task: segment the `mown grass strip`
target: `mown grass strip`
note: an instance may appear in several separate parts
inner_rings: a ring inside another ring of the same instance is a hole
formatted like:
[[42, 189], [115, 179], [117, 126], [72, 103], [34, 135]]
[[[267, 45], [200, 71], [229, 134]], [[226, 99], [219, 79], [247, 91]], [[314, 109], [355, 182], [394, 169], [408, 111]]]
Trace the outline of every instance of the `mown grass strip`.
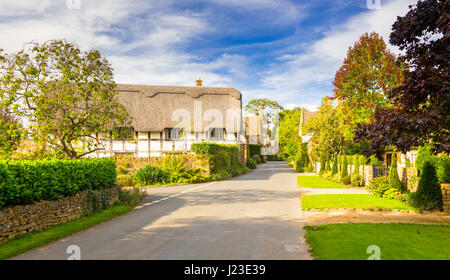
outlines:
[[337, 209], [341, 208], [364, 209], [377, 209], [400, 210], [418, 210], [399, 201], [381, 198], [370, 194], [321, 194], [317, 195], [305, 195], [301, 197], [302, 210], [319, 209]]
[[330, 181], [327, 180], [318, 176], [298, 176], [297, 178], [297, 182], [300, 187], [315, 188], [347, 188], [347, 186], [342, 184], [340, 184]]
[[334, 224], [314, 226], [305, 226], [307, 233], [305, 237], [307, 242], [311, 245], [311, 252], [314, 258], [318, 260], [366, 260], [375, 252], [367, 253], [367, 248], [372, 245], [379, 246], [381, 260], [450, 260], [450, 227], [442, 225], [394, 224], [353, 223], [351, 224]]

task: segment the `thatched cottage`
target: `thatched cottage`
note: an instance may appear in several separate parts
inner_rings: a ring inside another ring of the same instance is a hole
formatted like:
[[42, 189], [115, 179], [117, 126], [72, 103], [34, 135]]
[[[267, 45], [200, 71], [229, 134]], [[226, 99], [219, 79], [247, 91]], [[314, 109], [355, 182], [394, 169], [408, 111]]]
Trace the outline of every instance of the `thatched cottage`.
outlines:
[[237, 144], [244, 139], [242, 120], [242, 101], [240, 92], [232, 88], [225, 88], [203, 87], [199, 77], [194, 87], [140, 85], [120, 84], [117, 87], [119, 101], [123, 104], [131, 120], [131, 126], [117, 128], [115, 132], [108, 135], [103, 135], [102, 141], [104, 149], [95, 153], [98, 157], [121, 156], [133, 156], [137, 157], [160, 156], [169, 152], [188, 152], [192, 143], [206, 141], [211, 141], [223, 144]]

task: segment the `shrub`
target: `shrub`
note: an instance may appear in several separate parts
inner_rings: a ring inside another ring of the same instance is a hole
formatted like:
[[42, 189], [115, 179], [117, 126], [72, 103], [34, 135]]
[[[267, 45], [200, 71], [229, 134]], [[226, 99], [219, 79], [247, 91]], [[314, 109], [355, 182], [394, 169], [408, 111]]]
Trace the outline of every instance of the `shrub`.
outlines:
[[236, 176], [244, 174], [248, 172], [249, 170], [249, 168], [245, 167], [244, 166], [235, 164], [236, 165], [233, 165], [231, 169], [231, 173], [233, 177]]
[[330, 156], [331, 155], [327, 154], [325, 164], [325, 171], [331, 171], [330, 162]]
[[248, 158], [246, 164], [247, 167], [251, 169], [255, 169], [256, 167], [256, 165], [253, 159], [252, 158]]
[[326, 169], [326, 158], [324, 154], [321, 156], [320, 169], [319, 174], [325, 171]]
[[402, 194], [399, 190], [391, 188], [384, 192], [382, 197], [388, 199], [403, 200], [399, 198], [400, 194], [401, 196]]
[[134, 179], [132, 175], [126, 174], [122, 174], [124, 175], [118, 175], [117, 178], [117, 185], [120, 187], [134, 186]]
[[0, 208], [4, 206], [30, 204], [42, 200], [54, 200], [80, 192], [91, 189], [95, 190], [109, 188], [115, 184], [117, 175], [115, 161], [105, 158], [97, 158], [95, 159], [61, 160], [24, 161], [0, 161]]
[[341, 181], [340, 179], [341, 183], [342, 183], [346, 185], [349, 185], [351, 182], [351, 177], [348, 175], [344, 176], [341, 176]]
[[379, 197], [383, 197], [383, 195], [386, 191], [390, 189], [389, 182], [389, 178], [385, 177], [376, 177], [371, 181], [367, 187], [368, 191]]
[[328, 180], [332, 180], [330, 179], [332, 178], [331, 171], [326, 171], [322, 173], [321, 176], [322, 177]]
[[255, 155], [252, 157], [256, 164], [261, 164], [261, 157], [259, 155]]
[[162, 183], [164, 179], [164, 175], [163, 170], [159, 167], [158, 166], [146, 165], [138, 170], [134, 176], [134, 178], [139, 185], [146, 186]]
[[332, 174], [331, 180], [336, 183], [340, 183], [341, 181], [341, 176], [338, 174], [334, 174], [333, 176]]
[[265, 155], [261, 156], [261, 163], [267, 163], [267, 157], [268, 156]]
[[211, 179], [214, 181], [218, 181], [226, 179], [232, 176], [233, 175], [229, 173], [229, 172], [225, 170], [222, 170], [218, 172], [211, 175]]
[[119, 195], [118, 199], [121, 204], [132, 206], [136, 205], [143, 197], [143, 193], [137, 188], [135, 188], [130, 190], [120, 189], [119, 191]]
[[437, 169], [437, 175], [440, 183], [450, 183], [450, 156], [446, 155], [441, 158], [440, 158]]
[[397, 170], [397, 163], [396, 156], [397, 155], [393, 154], [391, 160], [391, 168], [389, 174], [389, 182], [390, 188], [395, 189], [399, 191], [401, 191], [404, 189], [402, 184], [399, 178]]
[[358, 173], [359, 174], [355, 173], [352, 173], [351, 176], [351, 185], [357, 187], [362, 186], [362, 176]]
[[335, 155], [333, 159], [333, 166], [332, 164], [331, 174], [334, 175], [338, 173], [338, 169], [337, 156]]
[[434, 165], [436, 165], [436, 157], [433, 156], [429, 145], [426, 145], [419, 147], [417, 157], [415, 161], [415, 165], [419, 172], [419, 174], [420, 176], [426, 161], [427, 163], [427, 161]]
[[342, 163], [343, 161], [341, 173], [341, 177], [344, 178], [348, 176], [348, 168], [347, 157], [345, 156], [343, 156]]
[[424, 210], [442, 209], [443, 203], [443, 199], [440, 185], [437, 177], [435, 168], [432, 162], [426, 161], [422, 167], [422, 174], [420, 178], [418, 188], [414, 196], [413, 205]]
[[220, 150], [222, 151], [218, 151], [217, 154], [214, 159], [214, 172], [222, 171], [223, 170], [227, 171], [231, 170], [231, 158], [229, 153], [225, 150]]
[[370, 156], [369, 161], [369, 165], [383, 166], [381, 165], [383, 164], [375, 155], [371, 155], [373, 156]]

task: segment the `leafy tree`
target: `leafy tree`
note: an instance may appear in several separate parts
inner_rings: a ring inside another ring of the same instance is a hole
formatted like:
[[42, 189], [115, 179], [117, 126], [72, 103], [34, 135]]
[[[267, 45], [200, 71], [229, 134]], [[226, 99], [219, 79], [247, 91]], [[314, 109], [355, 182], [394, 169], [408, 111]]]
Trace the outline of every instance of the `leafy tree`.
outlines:
[[350, 48], [342, 65], [336, 73], [335, 78], [333, 83], [334, 87], [335, 98], [342, 101], [342, 108], [345, 112], [345, 119], [349, 125], [345, 127], [353, 134], [353, 130], [358, 123], [367, 123], [377, 108], [383, 108], [389, 105], [387, 101], [386, 94], [396, 87], [399, 86], [402, 80], [402, 65], [396, 58], [387, 48], [385, 43], [381, 36], [374, 32], [370, 34], [366, 33]]
[[331, 161], [330, 156], [330, 154], [327, 154], [326, 158], [325, 167], [325, 171], [329, 171], [331, 170], [330, 165], [330, 159]]
[[370, 142], [370, 147], [367, 152], [372, 153], [382, 150], [387, 146], [394, 145], [401, 151], [405, 152], [416, 146], [431, 142], [433, 151], [450, 151], [450, 53], [448, 49], [450, 42], [450, 27], [448, 23], [450, 4], [449, 0], [419, 0], [415, 6], [410, 6], [410, 11], [403, 17], [398, 17], [392, 28], [393, 30], [390, 36], [390, 43], [405, 52], [400, 58], [408, 66], [404, 71], [404, 80], [402, 84], [387, 95], [392, 106], [387, 108], [378, 108], [374, 115], [373, 123], [359, 125], [354, 140]]
[[17, 117], [10, 113], [4, 110], [0, 109], [0, 157], [7, 157], [16, 149], [19, 144], [23, 128], [19, 121]]
[[280, 114], [279, 133], [279, 143], [281, 151], [285, 158], [294, 159], [297, 154], [301, 142], [301, 138], [299, 135], [299, 129], [300, 117], [301, 109], [297, 108], [291, 110], [285, 110]]
[[401, 191], [403, 190], [403, 187], [398, 175], [397, 168], [397, 161], [396, 156], [394, 153], [391, 158], [391, 166], [389, 174], [389, 182], [390, 188], [395, 189]]
[[254, 99], [250, 101], [249, 102], [245, 107], [245, 111], [250, 112], [248, 113], [258, 114], [260, 109], [261, 110], [269, 109], [276, 110], [284, 110], [284, 108], [280, 105], [279, 105], [277, 101], [273, 101], [266, 98], [262, 98], [264, 99]]
[[346, 153], [349, 148], [352, 144], [352, 135], [345, 135], [344, 127], [345, 125], [343, 115], [343, 111], [339, 108], [335, 108], [329, 103], [327, 98], [324, 98], [316, 116], [308, 121], [302, 130], [306, 133], [314, 132], [314, 134], [310, 140], [310, 142], [313, 148], [311, 155], [315, 160], [320, 159], [322, 154], [325, 153], [341, 154]]
[[83, 52], [75, 45], [62, 40], [54, 40], [41, 44], [29, 43], [20, 52], [9, 54], [0, 49], [0, 108], [12, 112], [18, 116], [26, 119], [29, 124], [28, 129], [33, 139], [37, 142], [52, 149], [61, 151], [69, 158], [79, 158], [102, 148], [99, 138], [98, 133], [110, 131], [114, 128], [125, 123], [126, 115], [125, 110], [116, 99], [115, 84], [113, 80], [113, 71], [107, 60], [96, 49]]
[[413, 197], [413, 202], [414, 206], [419, 207], [425, 210], [442, 209], [443, 203], [443, 199], [440, 184], [438, 183], [438, 179], [436, 175], [436, 171], [434, 165], [428, 161], [424, 163], [422, 175], [421, 175], [416, 193]]

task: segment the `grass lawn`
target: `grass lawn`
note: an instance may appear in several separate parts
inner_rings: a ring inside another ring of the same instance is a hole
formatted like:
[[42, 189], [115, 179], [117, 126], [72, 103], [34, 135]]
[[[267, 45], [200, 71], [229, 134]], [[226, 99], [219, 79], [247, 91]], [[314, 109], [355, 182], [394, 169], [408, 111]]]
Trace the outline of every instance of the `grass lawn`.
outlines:
[[42, 231], [32, 232], [7, 242], [0, 244], [0, 259], [6, 259], [26, 252], [34, 248], [42, 246], [56, 240], [86, 229], [102, 222], [131, 211], [134, 207], [126, 205], [118, 205], [105, 210], [102, 212], [89, 216], [78, 219], [62, 224], [50, 227]]
[[317, 188], [347, 188], [347, 186], [345, 185], [332, 182], [318, 176], [298, 176], [297, 178], [297, 182], [300, 187]]
[[302, 210], [317, 209], [322, 209], [327, 208], [329, 209], [344, 208], [377, 209], [406, 210], [418, 210], [399, 201], [381, 198], [370, 194], [321, 194], [317, 195], [305, 195], [301, 197]]
[[437, 225], [401, 224], [377, 224], [365, 223], [353, 224], [334, 224], [314, 226], [306, 226], [306, 240], [312, 247], [311, 251], [315, 260], [367, 260], [371, 254], [366, 252], [369, 245], [377, 245], [380, 249], [380, 256], [381, 260], [450, 260], [450, 227]]

